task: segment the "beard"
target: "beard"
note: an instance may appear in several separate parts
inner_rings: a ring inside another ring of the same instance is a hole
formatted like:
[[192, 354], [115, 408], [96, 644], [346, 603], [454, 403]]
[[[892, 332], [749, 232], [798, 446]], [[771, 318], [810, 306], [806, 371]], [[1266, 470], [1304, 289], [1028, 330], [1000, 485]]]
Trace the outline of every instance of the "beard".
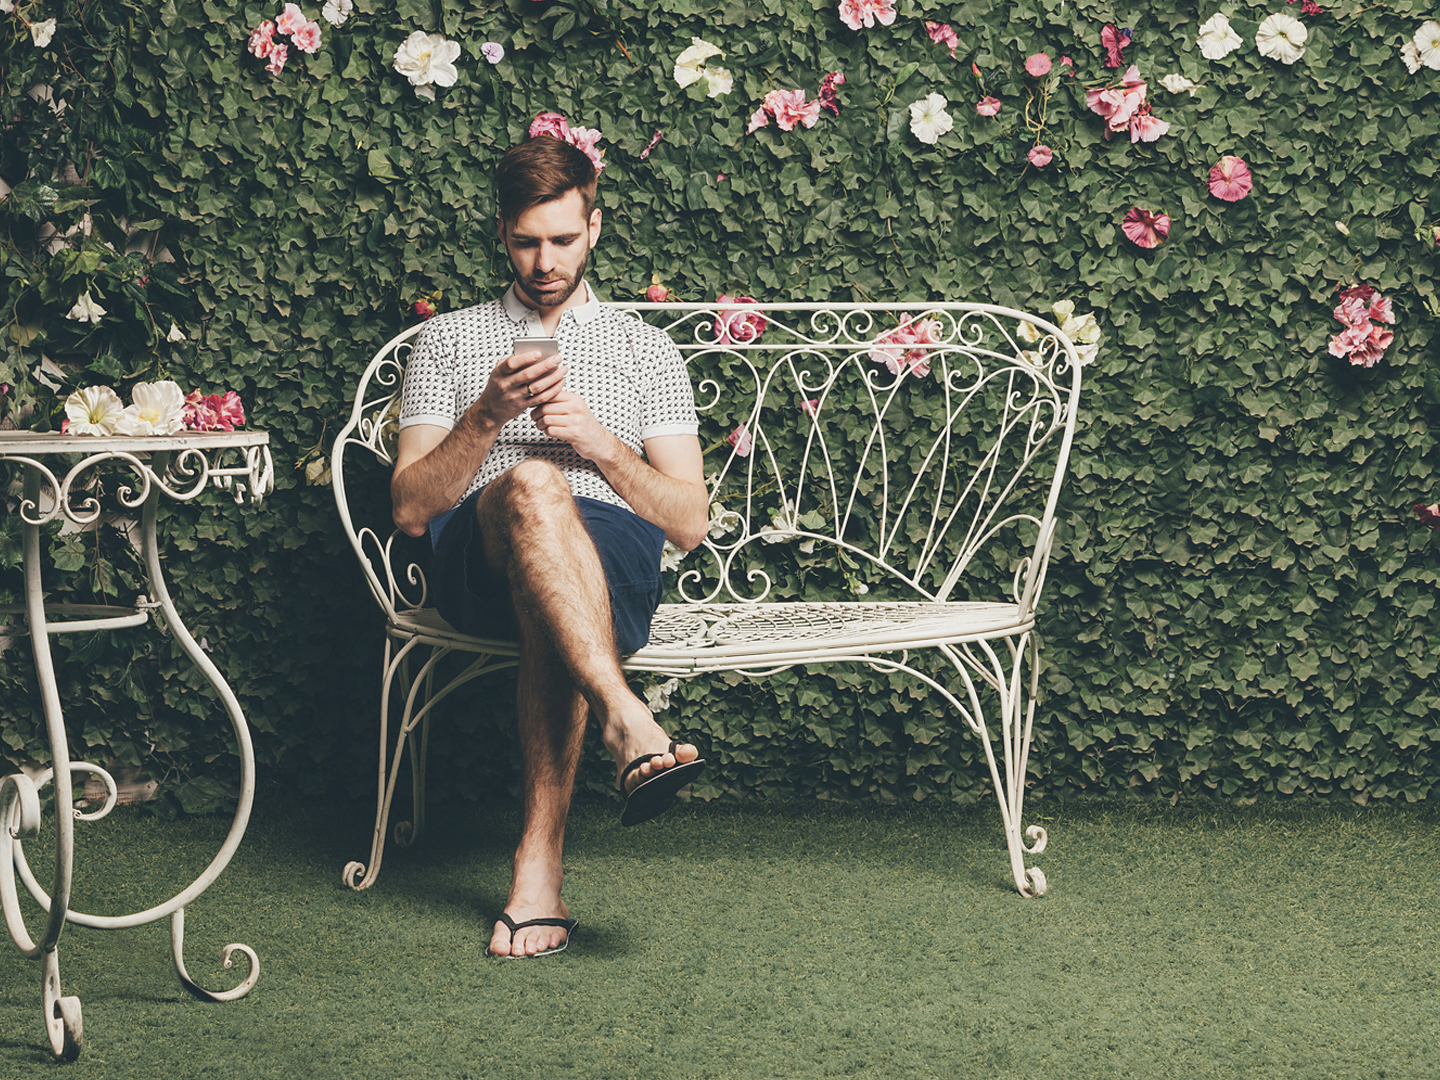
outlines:
[[[519, 287], [538, 307], [549, 308], [559, 307], [567, 302], [579, 287], [587, 267], [590, 248], [587, 243], [584, 255], [573, 276], [567, 276], [558, 269], [545, 278], [532, 277], [524, 278], [517, 275], [516, 282]], [[542, 282], [551, 283], [557, 280], [564, 282], [560, 289], [548, 292], [538, 291], [538, 285]]]

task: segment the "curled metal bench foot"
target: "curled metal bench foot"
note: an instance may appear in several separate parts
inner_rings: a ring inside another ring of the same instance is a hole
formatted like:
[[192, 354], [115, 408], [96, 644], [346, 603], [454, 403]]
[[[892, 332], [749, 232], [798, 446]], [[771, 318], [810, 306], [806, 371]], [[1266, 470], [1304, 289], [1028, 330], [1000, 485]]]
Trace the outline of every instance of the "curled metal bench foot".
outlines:
[[62, 996], [57, 953], [51, 950], [45, 953], [42, 990], [47, 1030], [53, 1056], [59, 1061], [73, 1061], [79, 1056], [82, 1047], [83, 1027], [81, 1003], [77, 996]]
[[187, 972], [183, 956], [184, 924], [184, 907], [175, 910], [171, 920], [171, 938], [172, 956], [178, 976], [185, 990], [198, 999], [211, 1002], [231, 1001], [244, 997], [252, 989], [259, 977], [260, 965], [257, 954], [247, 945], [235, 943], [225, 946], [223, 952], [223, 966], [227, 969], [232, 968], [232, 955], [240, 951], [247, 959], [247, 971], [244, 979], [233, 989], [222, 991], [209, 990], [194, 982]]

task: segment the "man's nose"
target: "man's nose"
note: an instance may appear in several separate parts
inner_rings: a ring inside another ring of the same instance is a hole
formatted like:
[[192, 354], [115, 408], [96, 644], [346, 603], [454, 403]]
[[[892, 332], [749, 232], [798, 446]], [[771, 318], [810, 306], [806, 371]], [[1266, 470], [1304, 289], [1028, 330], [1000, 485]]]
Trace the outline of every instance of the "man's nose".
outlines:
[[556, 264], [556, 257], [557, 251], [554, 246], [542, 243], [539, 247], [537, 256], [536, 269], [543, 272], [553, 269]]

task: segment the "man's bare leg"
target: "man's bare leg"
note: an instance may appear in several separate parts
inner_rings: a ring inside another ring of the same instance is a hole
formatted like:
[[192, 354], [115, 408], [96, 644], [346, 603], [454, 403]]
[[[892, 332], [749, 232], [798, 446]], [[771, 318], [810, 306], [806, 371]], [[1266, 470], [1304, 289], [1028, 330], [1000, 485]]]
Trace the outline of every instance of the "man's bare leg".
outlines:
[[[530, 461], [514, 468], [486, 488], [475, 508], [488, 562], [509, 580], [523, 638], [518, 700], [521, 748], [525, 758], [525, 828], [516, 854], [508, 912], [517, 922], [536, 917], [566, 917], [560, 895], [563, 836], [587, 712], [596, 717], [604, 744], [617, 762], [617, 777], [627, 762], [647, 754], [655, 755], [626, 778], [629, 790], [662, 770], [698, 758], [696, 747], [685, 743], [669, 754], [669, 739], [645, 704], [631, 692], [619, 664], [603, 568], [562, 473], [547, 463]], [[519, 932], [511, 945], [509, 928], [498, 922], [491, 943], [491, 952], [533, 954], [559, 945], [566, 935], [560, 927], [534, 927]]]

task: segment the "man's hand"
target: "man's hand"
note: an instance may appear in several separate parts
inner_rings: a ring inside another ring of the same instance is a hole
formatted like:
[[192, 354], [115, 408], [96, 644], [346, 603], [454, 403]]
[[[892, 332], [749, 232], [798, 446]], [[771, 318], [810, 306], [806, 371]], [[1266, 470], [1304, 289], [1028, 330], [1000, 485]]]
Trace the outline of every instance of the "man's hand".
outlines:
[[558, 356], [537, 351], [528, 351], [510, 356], [495, 365], [480, 396], [467, 410], [464, 419], [484, 429], [496, 432], [507, 422], [529, 409], [551, 402], [561, 393], [566, 370]]
[[550, 437], [569, 443], [580, 456], [602, 465], [617, 454], [617, 444], [627, 455], [634, 456], [609, 431], [602, 426], [579, 395], [560, 389], [545, 402], [532, 409], [532, 418], [541, 432]]

